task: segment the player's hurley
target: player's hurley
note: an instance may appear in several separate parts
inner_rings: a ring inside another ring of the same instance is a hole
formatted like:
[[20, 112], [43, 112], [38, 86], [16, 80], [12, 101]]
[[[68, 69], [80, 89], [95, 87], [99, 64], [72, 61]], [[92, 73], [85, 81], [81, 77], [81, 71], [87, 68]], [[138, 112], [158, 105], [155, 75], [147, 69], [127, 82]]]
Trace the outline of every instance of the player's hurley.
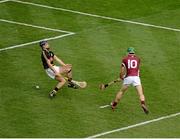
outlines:
[[[87, 87], [87, 82], [85, 81], [79, 81], [71, 80], [71, 82], [75, 88], [75, 89], [82, 88], [82, 89]], [[67, 77], [63, 77], [67, 80], [69, 79]]]
[[84, 88], [86, 88], [87, 84], [87, 82], [85, 81], [78, 81], [72, 80], [71, 82], [75, 84], [77, 86], [78, 86], [83, 89]]
[[103, 83], [99, 85], [100, 90], [103, 90], [109, 86], [110, 86], [115, 83], [122, 81], [120, 80], [122, 79], [118, 78], [117, 79], [110, 82], [106, 84], [103, 84]]

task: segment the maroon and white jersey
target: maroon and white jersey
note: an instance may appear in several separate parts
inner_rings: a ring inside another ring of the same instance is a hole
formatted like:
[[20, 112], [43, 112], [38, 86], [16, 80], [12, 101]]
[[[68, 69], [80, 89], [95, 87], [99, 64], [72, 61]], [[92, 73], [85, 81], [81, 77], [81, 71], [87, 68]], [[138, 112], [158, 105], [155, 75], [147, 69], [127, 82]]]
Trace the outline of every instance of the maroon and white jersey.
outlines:
[[136, 55], [132, 54], [129, 54], [123, 58], [122, 62], [122, 66], [125, 66], [127, 71], [126, 70], [127, 74], [126, 72], [126, 77], [131, 76], [139, 76], [139, 72], [140, 60]]

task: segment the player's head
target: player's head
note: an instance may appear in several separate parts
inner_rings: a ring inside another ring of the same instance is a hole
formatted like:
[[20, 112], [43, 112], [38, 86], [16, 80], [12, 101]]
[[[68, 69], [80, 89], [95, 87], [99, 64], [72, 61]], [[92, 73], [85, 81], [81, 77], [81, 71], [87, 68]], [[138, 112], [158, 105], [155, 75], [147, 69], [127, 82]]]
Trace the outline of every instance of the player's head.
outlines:
[[47, 41], [45, 40], [39, 42], [39, 46], [43, 49], [49, 49], [49, 45]]
[[127, 50], [128, 54], [135, 54], [135, 49], [133, 47], [129, 47]]

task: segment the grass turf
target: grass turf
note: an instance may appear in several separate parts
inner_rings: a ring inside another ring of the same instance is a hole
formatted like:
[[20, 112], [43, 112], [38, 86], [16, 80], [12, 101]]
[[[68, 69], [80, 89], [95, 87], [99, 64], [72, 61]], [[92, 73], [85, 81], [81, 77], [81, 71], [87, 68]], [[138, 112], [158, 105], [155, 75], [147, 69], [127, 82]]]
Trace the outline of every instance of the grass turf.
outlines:
[[[1, 65], [0, 92], [0, 126], [0, 137], [86, 137], [98, 133], [130, 125], [180, 111], [179, 101], [179, 92], [177, 88], [180, 84], [179, 41], [180, 33], [171, 31], [118, 22], [91, 17], [27, 5], [19, 4], [12, 2], [9, 2], [0, 4], [0, 18], [49, 27], [75, 32], [75, 35], [55, 40], [49, 42], [56, 54], [67, 63], [72, 63], [74, 79], [88, 81], [88, 88], [84, 90], [75, 90], [64, 87], [54, 100], [49, 100], [47, 96], [49, 91], [53, 88], [56, 82], [47, 77], [42, 68], [40, 57], [40, 49], [37, 44], [25, 48], [21, 48], [0, 52]], [[61, 7], [92, 13], [142, 22], [150, 23], [178, 28], [179, 24], [178, 15], [179, 2], [171, 1], [153, 1], [147, 0], [142, 3], [142, 1], [119, 1], [111, 0], [106, 2], [94, 0], [90, 2], [83, 0], [78, 0], [75, 2], [67, 2], [67, 0], [58, 1], [56, 0], [51, 1], [39, 0], [38, 3]], [[112, 86], [102, 93], [98, 89], [98, 84], [102, 82], [107, 82], [117, 77], [119, 73], [119, 68], [121, 57], [125, 55], [125, 51], [130, 46], [135, 47], [137, 54], [142, 58], [141, 74], [150, 113], [148, 116], [144, 114], [139, 106], [139, 101], [134, 89], [132, 87], [125, 95], [114, 113], [109, 109], [99, 109], [99, 106], [109, 104], [114, 97], [119, 88], [119, 84]], [[4, 47], [35, 40], [56, 35], [56, 33], [22, 26], [7, 24], [0, 22], [1, 26], [0, 46]], [[179, 130], [179, 117], [149, 125], [145, 128], [132, 129], [121, 133], [110, 134], [106, 137], [180, 137]], [[151, 134], [152, 127], [159, 128], [160, 133]], [[168, 121], [172, 121], [171, 130], [168, 130]], [[41, 89], [35, 89], [35, 85], [39, 85]], [[173, 13], [173, 20], [170, 19]], [[20, 13], [24, 13], [22, 17]], [[19, 30], [18, 34], [15, 30]]]

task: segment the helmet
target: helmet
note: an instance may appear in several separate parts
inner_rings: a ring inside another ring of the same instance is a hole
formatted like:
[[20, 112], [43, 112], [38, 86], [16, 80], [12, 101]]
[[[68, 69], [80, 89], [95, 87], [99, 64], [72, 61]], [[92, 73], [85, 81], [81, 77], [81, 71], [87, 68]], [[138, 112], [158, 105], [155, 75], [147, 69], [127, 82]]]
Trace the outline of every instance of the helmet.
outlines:
[[132, 54], [136, 53], [135, 52], [133, 47], [129, 47], [127, 50], [128, 53]]
[[48, 43], [48, 42], [44, 40], [39, 42], [39, 46], [42, 47], [47, 43]]

